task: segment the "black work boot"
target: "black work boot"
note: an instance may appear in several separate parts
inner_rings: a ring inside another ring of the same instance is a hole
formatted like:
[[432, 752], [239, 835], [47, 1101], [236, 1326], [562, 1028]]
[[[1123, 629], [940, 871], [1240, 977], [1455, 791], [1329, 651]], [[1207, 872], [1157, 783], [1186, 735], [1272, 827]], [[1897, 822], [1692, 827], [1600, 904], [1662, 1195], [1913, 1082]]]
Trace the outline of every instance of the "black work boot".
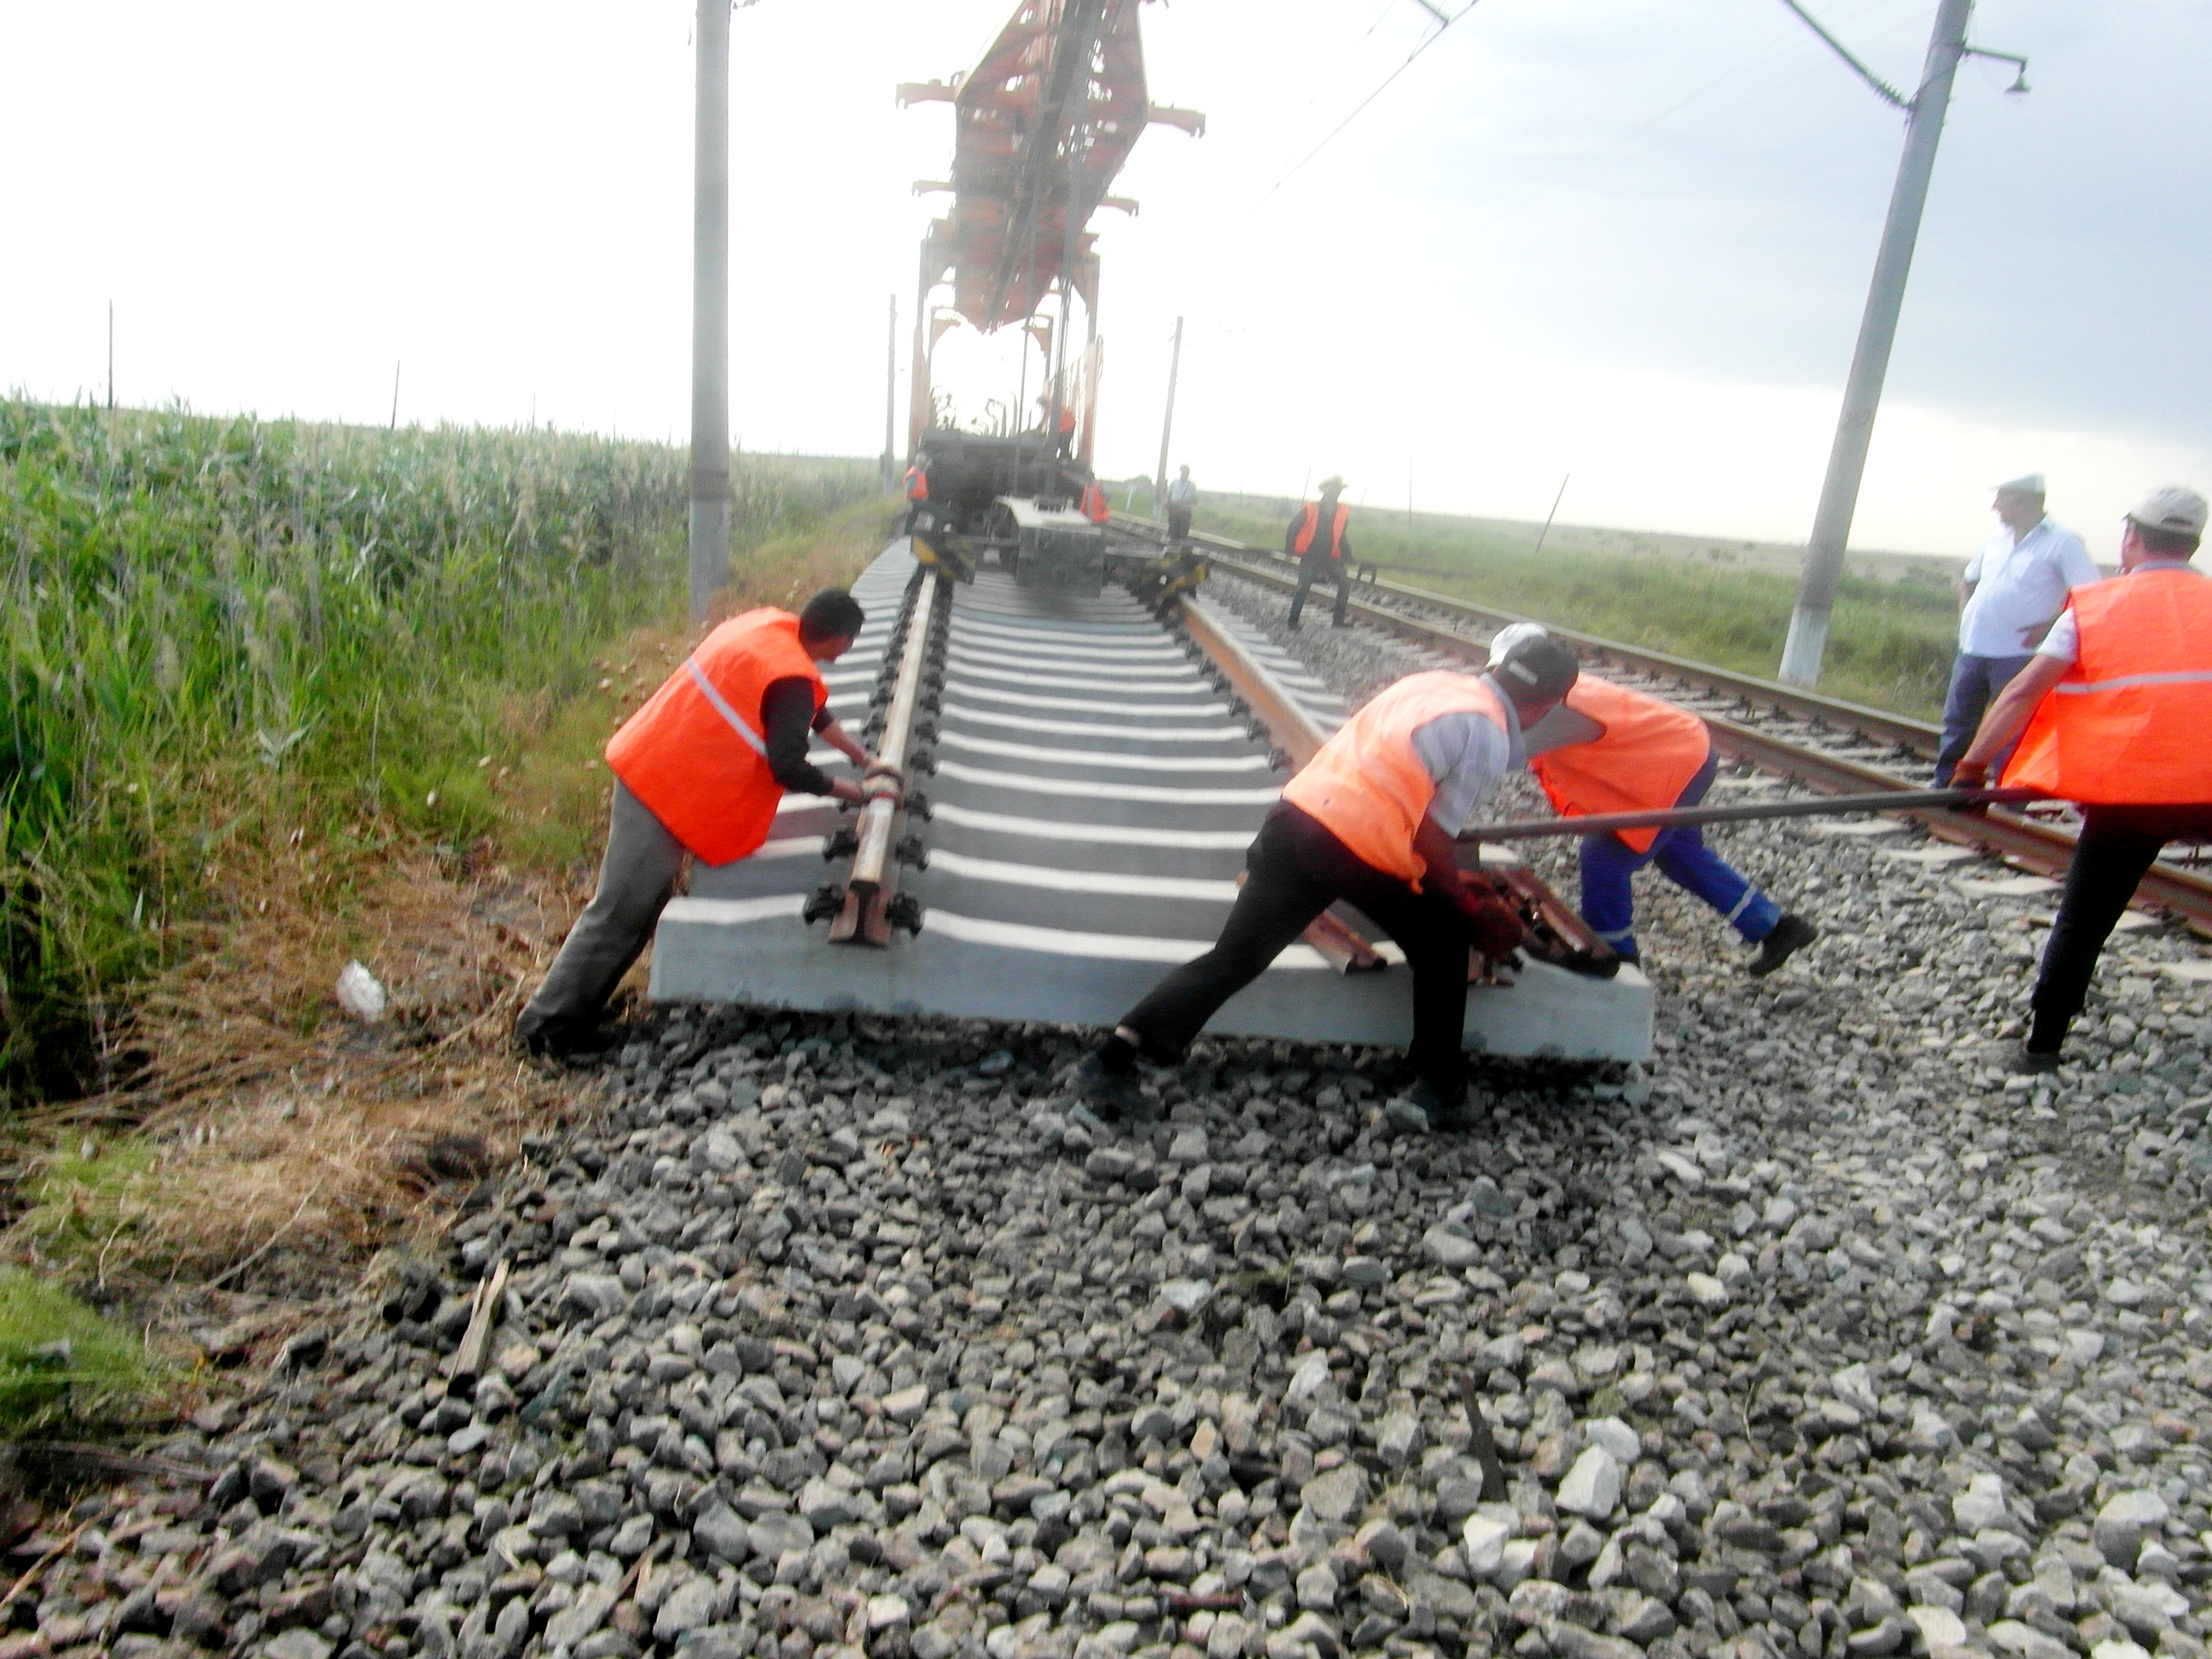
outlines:
[[1108, 1123], [1142, 1116], [1143, 1103], [1139, 1079], [1133, 1067], [1123, 1073], [1111, 1073], [1106, 1069], [1098, 1053], [1085, 1054], [1071, 1074], [1070, 1087], [1078, 1100]]
[[1782, 914], [1773, 928], [1759, 942], [1758, 954], [1747, 970], [1751, 977], [1765, 977], [1782, 967], [1796, 952], [1818, 938], [1820, 931], [1811, 921], [1793, 913]]

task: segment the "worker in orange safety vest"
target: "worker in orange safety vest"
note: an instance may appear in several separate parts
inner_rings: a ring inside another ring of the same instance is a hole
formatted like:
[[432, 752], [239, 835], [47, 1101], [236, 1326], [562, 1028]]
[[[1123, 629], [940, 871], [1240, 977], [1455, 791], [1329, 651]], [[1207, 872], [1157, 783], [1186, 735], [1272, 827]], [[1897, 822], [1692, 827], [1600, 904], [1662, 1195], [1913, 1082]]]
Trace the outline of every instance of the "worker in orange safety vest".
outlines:
[[809, 735], [816, 733], [849, 760], [860, 775], [896, 775], [830, 716], [822, 666], [849, 651], [866, 619], [860, 605], [842, 587], [818, 592], [798, 615], [769, 607], [748, 611], [716, 626], [607, 744], [604, 756], [615, 777], [608, 842], [595, 894], [568, 933], [548, 975], [517, 1021], [517, 1036], [532, 1054], [570, 1054], [600, 1045], [594, 1029], [615, 988], [643, 948], [690, 856], [708, 865], [723, 865], [751, 854], [766, 841], [786, 791], [828, 797], [856, 806], [865, 799], [860, 777], [831, 778], [808, 760]]
[[921, 459], [917, 458], [906, 471], [903, 484], [904, 494], [908, 504], [907, 517], [902, 534], [913, 534], [919, 519], [927, 504], [929, 494], [929, 482], [927, 473]]
[[2032, 1021], [2021, 1045], [2004, 1058], [2012, 1071], [2028, 1075], [2056, 1070], [2069, 1027], [2082, 1009], [2100, 953], [2146, 872], [2169, 842], [2212, 840], [2212, 584], [2191, 566], [2208, 520], [2206, 498], [2188, 488], [2156, 489], [2123, 520], [2120, 579], [2075, 587], [2030, 661], [1993, 702], [1952, 777], [1955, 787], [1981, 787], [1996, 759], [2017, 736], [2019, 743], [2002, 774], [2004, 786], [2040, 789], [2081, 804], [2082, 823], [2031, 999]]
[[[1565, 817], [1692, 806], [1705, 799], [1717, 774], [1718, 758], [1704, 720], [1658, 698], [1601, 679], [1583, 675], [1558, 708], [1523, 733], [1531, 769], [1554, 808]], [[1629, 962], [1640, 959], [1633, 932], [1632, 875], [1654, 862], [1668, 878], [1711, 906], [1747, 941], [1760, 947], [1747, 971], [1758, 978], [1771, 974], [1819, 934], [1809, 920], [1784, 911], [1705, 843], [1700, 826], [1620, 830], [1588, 836], [1580, 843], [1581, 915], [1600, 938]], [[1490, 646], [1493, 654], [1509, 652], [1519, 640], [1544, 634], [1536, 623], [1515, 623], [1500, 631]]]
[[1299, 575], [1286, 623], [1291, 629], [1297, 630], [1308, 592], [1317, 580], [1333, 580], [1336, 592], [1333, 625], [1340, 628], [1348, 625], [1347, 610], [1350, 593], [1349, 543], [1346, 533], [1350, 509], [1339, 501], [1346, 484], [1340, 476], [1331, 475], [1320, 484], [1318, 501], [1304, 503], [1285, 528], [1285, 554], [1300, 560]]
[[1164, 977], [1076, 1069], [1072, 1085], [1084, 1103], [1104, 1117], [1132, 1114], [1141, 1106], [1137, 1059], [1171, 1064], [1228, 999], [1257, 978], [1332, 902], [1346, 900], [1391, 934], [1413, 975], [1413, 1033], [1409, 1058], [1418, 1079], [1406, 1099], [1432, 1130], [1466, 1127], [1467, 1068], [1462, 1044], [1470, 948], [1492, 963], [1509, 956], [1525, 938], [1519, 915], [1491, 892], [1462, 878], [1453, 838], [1506, 772], [1523, 765], [1520, 733], [1553, 707], [1576, 680], [1576, 661], [1555, 640], [1528, 640], [1480, 677], [1447, 672], [1419, 672], [1387, 687], [1340, 727], [1285, 787], [1247, 854], [1248, 873], [1214, 946]]
[[1095, 524], [1103, 526], [1110, 520], [1110, 506], [1103, 487], [1095, 479], [1085, 485], [1080, 496], [1080, 511]]

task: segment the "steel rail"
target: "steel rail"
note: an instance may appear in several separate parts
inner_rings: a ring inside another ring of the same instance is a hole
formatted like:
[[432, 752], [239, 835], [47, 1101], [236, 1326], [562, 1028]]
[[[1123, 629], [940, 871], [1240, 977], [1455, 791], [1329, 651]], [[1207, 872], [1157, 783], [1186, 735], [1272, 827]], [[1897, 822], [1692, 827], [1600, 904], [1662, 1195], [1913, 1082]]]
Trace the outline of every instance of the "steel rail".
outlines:
[[[1352, 608], [1364, 618], [1425, 643], [1467, 647], [1476, 643], [1454, 630], [1355, 596], [1360, 586], [1496, 627], [1533, 621], [1585, 654], [1783, 711], [1798, 718], [1856, 732], [1875, 743], [1933, 755], [1941, 732], [1935, 725], [1847, 701], [1818, 696], [1802, 690], [1549, 623], [1529, 617], [1388, 580], [1356, 583]], [[1217, 567], [1280, 591], [1294, 591], [1296, 564], [1279, 554], [1203, 532], [1193, 532], [1188, 540], [1203, 544]], [[1164, 533], [1145, 520], [1115, 516], [1115, 524], [1147, 539], [1158, 539]]]
[[908, 611], [903, 649], [877, 753], [897, 775], [874, 774], [862, 781], [866, 799], [856, 825], [857, 848], [846, 885], [844, 903], [830, 930], [831, 941], [885, 945], [890, 933], [885, 910], [897, 873], [893, 840], [902, 809], [904, 778], [928, 662], [933, 622], [946, 577], [929, 569], [921, 577]]
[[[1547, 630], [1595, 655], [1757, 703], [1766, 703], [1824, 726], [1856, 730], [1869, 738], [1917, 752], [1931, 746], [1936, 727], [1894, 715], [1546, 624]], [[1720, 753], [1832, 795], [1909, 789], [1909, 781], [1881, 769], [1797, 744], [1719, 716], [1705, 714]], [[1945, 806], [1898, 810], [1939, 839], [2001, 858], [2033, 873], [2062, 878], [2072, 857], [2076, 837], [2063, 829], [2002, 811], [1970, 816]], [[2212, 938], [2212, 878], [2160, 861], [2139, 883], [2134, 904], [2176, 917], [2199, 934]], [[1357, 598], [1351, 607], [1364, 618], [1431, 647], [1486, 662], [1485, 646], [1463, 634]], [[1249, 559], [1257, 556], [1283, 565], [1280, 557], [1223, 538], [1194, 533], [1190, 540], [1243, 557], [1208, 552], [1211, 564], [1281, 592], [1295, 589], [1295, 578]], [[1386, 584], [1388, 592], [1446, 611], [1499, 623], [1531, 619], [1395, 584]], [[1115, 525], [1152, 540], [1158, 527], [1116, 516]]]
[[1802, 797], [1790, 799], [1713, 804], [1540, 819], [1504, 820], [1465, 827], [1457, 838], [1463, 842], [1578, 836], [1625, 830], [1675, 828], [1810, 817], [1890, 813], [1910, 809], [1944, 808], [1962, 810], [2052, 799], [2039, 790], [1951, 789], [1892, 791], [1854, 795]]

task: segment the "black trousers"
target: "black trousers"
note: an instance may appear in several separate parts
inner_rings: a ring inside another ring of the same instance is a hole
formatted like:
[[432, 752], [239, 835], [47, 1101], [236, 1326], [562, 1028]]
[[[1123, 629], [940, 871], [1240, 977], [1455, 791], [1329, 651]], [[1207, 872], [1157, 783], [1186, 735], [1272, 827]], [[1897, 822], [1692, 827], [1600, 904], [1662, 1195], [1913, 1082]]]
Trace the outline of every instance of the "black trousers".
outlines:
[[2134, 894], [2139, 881], [2169, 842], [2212, 838], [2212, 805], [2087, 805], [2083, 808], [2083, 824], [2069, 870], [2057, 916], [2046, 944], [2032, 999], [2033, 1024], [2027, 1046], [2038, 1053], [2050, 1053], [2060, 1048], [2069, 1024], [2081, 1012], [2101, 950]]
[[1155, 1060], [1176, 1059], [1216, 1011], [1261, 974], [1331, 902], [1346, 900], [1387, 931], [1402, 949], [1413, 975], [1414, 1030], [1409, 1056], [1418, 1073], [1447, 1102], [1459, 1098], [1467, 1073], [1462, 1038], [1471, 937], [1465, 916], [1448, 898], [1421, 890], [1362, 861], [1319, 822], [1294, 805], [1279, 802], [1270, 812], [1248, 854], [1249, 877], [1213, 948], [1164, 977], [1121, 1023], [1140, 1036], [1142, 1051]]
[[1171, 507], [1167, 509], [1167, 528], [1168, 540], [1170, 544], [1180, 544], [1188, 538], [1194, 510], [1188, 507]]
[[1340, 626], [1346, 624], [1352, 584], [1348, 565], [1344, 560], [1328, 557], [1325, 553], [1310, 553], [1302, 559], [1297, 583], [1287, 618], [1288, 626], [1294, 629], [1300, 626], [1300, 619], [1309, 591], [1322, 579], [1333, 580], [1335, 588], [1334, 622]]

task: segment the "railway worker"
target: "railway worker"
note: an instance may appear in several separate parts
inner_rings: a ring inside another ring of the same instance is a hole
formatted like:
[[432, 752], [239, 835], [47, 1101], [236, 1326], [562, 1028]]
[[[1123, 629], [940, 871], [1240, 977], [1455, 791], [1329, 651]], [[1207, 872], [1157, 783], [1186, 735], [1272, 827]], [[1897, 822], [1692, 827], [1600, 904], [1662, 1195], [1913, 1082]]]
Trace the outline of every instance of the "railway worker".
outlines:
[[1289, 629], [1297, 630], [1307, 594], [1316, 581], [1325, 577], [1334, 581], [1336, 596], [1332, 625], [1340, 628], [1348, 626], [1347, 606], [1351, 591], [1349, 543], [1346, 532], [1350, 509], [1339, 501], [1346, 484], [1340, 476], [1333, 475], [1321, 483], [1318, 502], [1304, 503], [1285, 529], [1285, 553], [1301, 561], [1298, 579], [1287, 620]]
[[2147, 871], [2169, 841], [2212, 839], [2212, 586], [2191, 564], [2207, 522], [2207, 501], [2194, 490], [2172, 486], [2153, 492], [2124, 520], [2120, 579], [2075, 587], [2028, 665], [1998, 696], [1953, 774], [1954, 785], [1979, 787], [2017, 742], [2002, 778], [2006, 786], [2040, 788], [2081, 804], [2082, 824], [2031, 999], [2032, 1026], [2009, 1063], [2017, 1073], [2048, 1073], [2059, 1064], [2064, 1036], [2081, 1008], [2101, 949]]
[[1409, 1097], [1426, 1112], [1431, 1128], [1462, 1127], [1467, 1070], [1462, 1040], [1470, 948], [1493, 963], [1510, 954], [1525, 937], [1518, 915], [1486, 888], [1469, 886], [1460, 873], [1453, 837], [1508, 770], [1522, 766], [1522, 730], [1551, 711], [1577, 679], [1576, 660], [1556, 640], [1525, 640], [1479, 677], [1449, 672], [1417, 672], [1383, 690], [1342, 726], [1287, 785], [1246, 855], [1249, 874], [1212, 949], [1165, 976], [1076, 1069], [1075, 1092], [1106, 1114], [1116, 1115], [1138, 1105], [1137, 1058], [1172, 1063], [1218, 1009], [1254, 980], [1334, 901], [1348, 901], [1397, 940], [1413, 974], [1413, 1034], [1409, 1057], [1419, 1078]]
[[1957, 588], [1960, 609], [1958, 650], [1948, 690], [1934, 781], [1938, 788], [1951, 784], [1954, 766], [1974, 736], [1990, 701], [2026, 665], [2063, 605], [2068, 590], [2097, 581], [2100, 574], [2079, 536], [2046, 517], [2043, 475], [2031, 473], [1997, 486], [1992, 507], [2001, 523], [1967, 565]]
[[1181, 547], [1188, 538], [1198, 493], [1188, 463], [1180, 466], [1178, 477], [1168, 485], [1164, 497], [1167, 524], [1167, 542], [1170, 550]]
[[904, 492], [908, 506], [902, 534], [912, 535], [928, 501], [929, 482], [924, 458], [918, 455], [905, 474]]
[[821, 667], [849, 651], [865, 621], [861, 605], [842, 588], [824, 588], [797, 615], [771, 607], [748, 611], [718, 625], [606, 744], [605, 759], [615, 777], [608, 842], [595, 894], [569, 933], [548, 975], [517, 1021], [517, 1036], [533, 1054], [575, 1053], [597, 1046], [593, 1030], [618, 981], [642, 950], [680, 874], [687, 852], [707, 864], [722, 864], [749, 855], [763, 843], [785, 792], [827, 796], [857, 806], [865, 798], [856, 778], [831, 779], [806, 759], [811, 732], [848, 757], [859, 773], [891, 772], [830, 717]]
[[1092, 523], [1102, 526], [1109, 522], [1111, 515], [1110, 504], [1102, 484], [1094, 478], [1085, 484], [1080, 497], [1079, 508]]
[[[1718, 757], [1705, 721], [1664, 701], [1603, 679], [1583, 676], [1556, 709], [1523, 733], [1531, 769], [1554, 808], [1565, 817], [1692, 806], [1704, 800], [1716, 776]], [[1715, 909], [1758, 952], [1747, 969], [1754, 978], [1770, 975], [1819, 934], [1814, 923], [1784, 911], [1705, 843], [1699, 825], [1591, 834], [1580, 842], [1581, 914], [1592, 929], [1626, 961], [1640, 959], [1632, 927], [1632, 876], [1654, 862], [1669, 879]], [[1500, 631], [1490, 646], [1494, 655], [1508, 653], [1521, 640], [1544, 633], [1535, 623], [1515, 623]]]

